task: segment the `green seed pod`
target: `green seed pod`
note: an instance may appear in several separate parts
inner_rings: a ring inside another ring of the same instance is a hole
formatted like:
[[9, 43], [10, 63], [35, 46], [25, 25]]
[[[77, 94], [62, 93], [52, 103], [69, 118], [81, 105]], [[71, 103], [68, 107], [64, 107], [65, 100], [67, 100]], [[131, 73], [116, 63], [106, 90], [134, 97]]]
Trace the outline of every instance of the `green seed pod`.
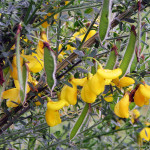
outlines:
[[[132, 72], [136, 69], [138, 61], [137, 58], [137, 56], [135, 55], [133, 60], [132, 63], [130, 70], [130, 72]], [[143, 33], [141, 39], [144, 43], [146, 39], [146, 32], [144, 32], [145, 29], [143, 24], [142, 31]], [[141, 54], [144, 49], [145, 44], [141, 42], [141, 50], [140, 52]], [[145, 67], [145, 65], [143, 65], [141, 69], [144, 69]], [[142, 63], [142, 59], [141, 62], [139, 63]]]
[[129, 42], [125, 52], [124, 57], [121, 63], [120, 68], [121, 70], [122, 68], [122, 76], [121, 74], [120, 78], [124, 76], [127, 70], [130, 63], [135, 49], [136, 41], [136, 35], [135, 26], [132, 25], [131, 30], [131, 32]]
[[101, 14], [100, 18], [99, 31], [99, 37], [101, 42], [104, 42], [102, 41], [106, 38], [109, 28], [110, 14], [111, 8], [111, 0], [103, 0], [103, 2]]

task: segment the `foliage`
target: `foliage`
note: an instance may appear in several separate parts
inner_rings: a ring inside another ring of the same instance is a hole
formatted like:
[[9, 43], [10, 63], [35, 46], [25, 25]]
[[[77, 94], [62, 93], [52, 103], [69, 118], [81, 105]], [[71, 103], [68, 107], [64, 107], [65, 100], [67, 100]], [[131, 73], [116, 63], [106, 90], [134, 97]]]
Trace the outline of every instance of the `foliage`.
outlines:
[[150, 82], [149, 73], [150, 69], [149, 52], [149, 30], [150, 32], [149, 10], [150, 4], [148, 0], [139, 1], [121, 0], [107, 0], [105, 4], [100, 0], [88, 1], [90, 0], [55, 0], [51, 1], [45, 0], [26, 0], [22, 1], [12, 0], [0, 1], [0, 106], [0, 149], [7, 149], [86, 149], [148, 149], [150, 138], [149, 104], [150, 92]]

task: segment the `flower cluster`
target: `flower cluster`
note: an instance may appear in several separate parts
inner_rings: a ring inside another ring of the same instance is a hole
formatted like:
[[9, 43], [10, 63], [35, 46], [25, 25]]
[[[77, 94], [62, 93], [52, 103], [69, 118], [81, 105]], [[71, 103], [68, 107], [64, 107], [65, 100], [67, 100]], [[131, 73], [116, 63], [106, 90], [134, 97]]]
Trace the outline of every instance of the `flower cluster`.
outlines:
[[[36, 86], [37, 82], [35, 79], [34, 80], [29, 72], [35, 73], [40, 72], [43, 68], [44, 61], [43, 63], [44, 52], [43, 47], [44, 45], [42, 41], [39, 41], [37, 47], [36, 51], [30, 55], [26, 55], [22, 53], [20, 57], [20, 67], [22, 71], [23, 65], [27, 65], [26, 66], [28, 72], [28, 76], [27, 74], [28, 79], [27, 82], [29, 82]], [[18, 82], [18, 77], [17, 64], [16, 55], [13, 56], [12, 64], [12, 68], [10, 68], [10, 74], [11, 76], [14, 80], [15, 88], [12, 88], [7, 90], [3, 92], [2, 97], [3, 99], [7, 99], [6, 105], [8, 106], [6, 107], [17, 107], [21, 102], [20, 89], [19, 80]], [[41, 32], [41, 39], [47, 42], [47, 38], [45, 32]], [[28, 84], [26, 84], [26, 92], [27, 94], [30, 90], [30, 88]]]

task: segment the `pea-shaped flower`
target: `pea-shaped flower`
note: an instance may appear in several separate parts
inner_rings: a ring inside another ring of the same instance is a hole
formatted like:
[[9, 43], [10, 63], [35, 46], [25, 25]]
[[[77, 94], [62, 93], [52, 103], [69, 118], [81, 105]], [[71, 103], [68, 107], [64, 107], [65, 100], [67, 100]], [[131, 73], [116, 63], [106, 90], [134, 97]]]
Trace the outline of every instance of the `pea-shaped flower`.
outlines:
[[150, 86], [146, 84], [144, 85], [140, 84], [138, 88], [135, 93], [134, 98], [134, 100], [135, 104], [141, 107], [144, 105], [148, 105], [149, 104], [150, 94]]
[[126, 93], [125, 94], [121, 100], [116, 104], [114, 108], [114, 112], [118, 117], [123, 118], [129, 118], [129, 95], [130, 94]]
[[91, 90], [90, 85], [89, 87], [89, 82], [90, 82], [93, 76], [92, 74], [88, 74], [87, 81], [85, 82], [81, 91], [81, 96], [82, 100], [88, 103], [92, 103], [95, 102], [97, 95], [92, 91]]
[[60, 99], [62, 99], [66, 100], [69, 104], [74, 105], [77, 103], [77, 87], [74, 83], [70, 81], [70, 82], [72, 85], [72, 87], [68, 86], [69, 85], [64, 85], [64, 87], [63, 87], [61, 92], [60, 95]]
[[122, 77], [121, 79], [117, 78], [112, 81], [114, 82], [116, 86], [120, 87], [120, 88], [129, 86], [135, 83], [135, 82], [132, 78], [128, 77]]
[[46, 121], [48, 125], [52, 127], [52, 126], [56, 126], [56, 125], [61, 123], [61, 119], [60, 117], [59, 110], [64, 107], [69, 105], [67, 101], [63, 100], [60, 100], [56, 102], [50, 100], [47, 104], [47, 109], [45, 115]]

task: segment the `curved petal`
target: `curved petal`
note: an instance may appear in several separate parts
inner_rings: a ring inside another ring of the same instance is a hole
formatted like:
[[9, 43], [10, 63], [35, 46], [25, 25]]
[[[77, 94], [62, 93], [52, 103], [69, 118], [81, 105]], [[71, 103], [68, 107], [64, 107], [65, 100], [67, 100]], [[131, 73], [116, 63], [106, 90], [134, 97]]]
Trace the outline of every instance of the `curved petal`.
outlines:
[[87, 77], [85, 77], [80, 79], [74, 78], [70, 81], [75, 84], [77, 86], [83, 86], [86, 81], [87, 81]]
[[134, 96], [134, 101], [137, 106], [141, 107], [147, 103], [148, 99], [144, 97], [141, 93], [140, 89], [138, 88], [135, 93]]
[[91, 91], [90, 86], [89, 88], [89, 83], [87, 83], [91, 80], [92, 76], [88, 78], [87, 82], [85, 82], [83, 87], [81, 91], [81, 96], [82, 100], [88, 103], [92, 103], [95, 102], [97, 95]]
[[40, 72], [43, 68], [43, 61], [41, 61], [39, 57], [38, 56], [38, 55], [33, 56], [29, 55], [22, 55], [22, 57], [24, 57], [28, 62], [28, 66], [30, 71], [34, 73]]
[[56, 110], [47, 109], [45, 114], [45, 118], [48, 125], [52, 127], [57, 125], [61, 123], [61, 120], [59, 112]]
[[[7, 90], [3, 92], [2, 97], [4, 99], [8, 99], [6, 103], [7, 107], [16, 107], [19, 105], [16, 105], [21, 103], [19, 102], [21, 102], [20, 99], [20, 90], [16, 88], [12, 88], [12, 89]], [[16, 104], [14, 103], [18, 103]]]
[[113, 70], [105, 69], [98, 69], [97, 71], [100, 76], [106, 79], [114, 79], [118, 77], [122, 74], [122, 70], [119, 68]]
[[145, 86], [141, 84], [140, 83], [139, 89], [142, 95], [147, 98], [150, 98], [150, 86], [146, 84], [145, 85]]
[[145, 141], [150, 141], [150, 128], [147, 127], [143, 129], [140, 133], [140, 138], [144, 140]]
[[69, 103], [65, 100], [60, 100], [56, 102], [53, 101], [49, 101], [47, 104], [47, 109], [55, 110], [59, 110], [65, 106], [69, 106]]
[[115, 106], [114, 111], [116, 115], [122, 118], [129, 118], [129, 96], [127, 92], [123, 97]]
[[98, 73], [95, 74], [95, 75], [90, 78], [90, 80], [88, 80], [88, 85], [90, 89], [94, 94], [98, 95], [104, 91], [105, 85], [105, 79], [98, 75]]
[[119, 81], [119, 85], [117, 86], [121, 87], [125, 87], [135, 83], [135, 82], [132, 78], [128, 77], [122, 77]]
[[64, 87], [63, 87], [60, 95], [60, 99], [65, 100], [69, 103], [69, 104], [74, 105], [77, 103], [77, 86], [74, 84], [71, 85], [74, 87], [67, 86], [69, 85], [64, 85]]

